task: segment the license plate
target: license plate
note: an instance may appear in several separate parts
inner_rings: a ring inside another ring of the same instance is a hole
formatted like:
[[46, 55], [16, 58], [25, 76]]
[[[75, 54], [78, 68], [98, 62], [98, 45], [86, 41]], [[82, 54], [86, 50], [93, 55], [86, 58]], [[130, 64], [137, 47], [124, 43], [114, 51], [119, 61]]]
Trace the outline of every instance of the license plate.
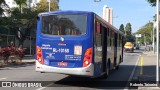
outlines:
[[58, 62], [58, 66], [67, 66], [69, 64], [66, 62]]

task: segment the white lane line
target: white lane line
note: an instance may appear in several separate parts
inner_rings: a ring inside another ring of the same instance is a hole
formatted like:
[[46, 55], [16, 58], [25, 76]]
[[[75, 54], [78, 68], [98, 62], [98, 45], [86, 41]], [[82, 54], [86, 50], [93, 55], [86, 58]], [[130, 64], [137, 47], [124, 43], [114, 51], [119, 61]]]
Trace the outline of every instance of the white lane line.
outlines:
[[130, 84], [129, 83], [132, 79], [135, 72], [136, 68], [138, 65], [141, 55], [139, 55], [139, 56], [134, 67], [130, 76], [127, 82], [129, 82], [127, 84], [125, 87], [125, 88], [124, 90], [129, 90], [127, 89], [126, 88], [128, 87], [130, 86], [126, 86]]
[[3, 80], [8, 78], [0, 78], [0, 80]]
[[128, 81], [132, 81], [131, 80], [133, 76], [137, 66], [139, 62], [141, 54], [140, 56], [139, 54], [139, 56], [136, 63], [132, 72], [130, 76]]
[[42, 87], [35, 90], [42, 90], [48, 87], [53, 85], [53, 83], [49, 84], [44, 87]]

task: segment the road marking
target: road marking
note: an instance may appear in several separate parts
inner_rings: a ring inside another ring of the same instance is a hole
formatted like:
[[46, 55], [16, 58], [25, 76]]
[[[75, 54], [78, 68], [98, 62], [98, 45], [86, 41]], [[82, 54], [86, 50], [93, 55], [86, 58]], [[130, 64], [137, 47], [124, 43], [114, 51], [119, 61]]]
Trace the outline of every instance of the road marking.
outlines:
[[124, 90], [128, 90], [129, 89], [125, 89], [128, 87], [130, 86], [126, 86], [130, 84], [129, 83], [132, 79], [135, 72], [137, 66], [139, 62], [141, 55], [139, 55], [139, 56], [134, 67], [132, 72], [128, 80]]
[[53, 83], [49, 84], [44, 87], [42, 87], [35, 90], [42, 90], [48, 87], [53, 85]]
[[143, 58], [144, 57], [140, 56], [140, 75], [144, 74], [143, 73]]
[[8, 78], [0, 78], [0, 80], [3, 80]]

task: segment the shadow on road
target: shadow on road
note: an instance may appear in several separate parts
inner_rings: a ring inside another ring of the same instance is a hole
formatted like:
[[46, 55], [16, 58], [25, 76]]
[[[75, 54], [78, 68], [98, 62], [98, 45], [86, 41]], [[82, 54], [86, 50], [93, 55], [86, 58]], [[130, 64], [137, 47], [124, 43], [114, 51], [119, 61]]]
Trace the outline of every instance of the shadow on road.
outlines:
[[[69, 87], [83, 87], [87, 88], [104, 89], [122, 89], [127, 88], [136, 89], [139, 87], [135, 86], [130, 86], [130, 83], [138, 83], [136, 84], [143, 83], [141, 84], [146, 83], [157, 83], [155, 82], [155, 78], [156, 72], [155, 74], [156, 69], [155, 71], [155, 66], [144, 66], [143, 69], [144, 70], [142, 75], [140, 77], [140, 68], [142, 67], [137, 66], [132, 78], [130, 82], [128, 80], [130, 78], [132, 70], [128, 75], [126, 74], [125, 76], [125, 72], [130, 72], [126, 70], [130, 68], [134, 69], [132, 68], [136, 67], [132, 65], [121, 65], [119, 69], [119, 70], [116, 71], [112, 71], [112, 72], [108, 78], [107, 79], [95, 78], [84, 77], [76, 76], [69, 76], [58, 81], [54, 82], [55, 87], [56, 86]], [[129, 78], [126, 80], [123, 80], [124, 77], [127, 77]], [[115, 80], [114, 78], [121, 78], [121, 81], [120, 79]], [[123, 74], [124, 76], [123, 78], [122, 76]], [[147, 70], [149, 71], [146, 71]]]

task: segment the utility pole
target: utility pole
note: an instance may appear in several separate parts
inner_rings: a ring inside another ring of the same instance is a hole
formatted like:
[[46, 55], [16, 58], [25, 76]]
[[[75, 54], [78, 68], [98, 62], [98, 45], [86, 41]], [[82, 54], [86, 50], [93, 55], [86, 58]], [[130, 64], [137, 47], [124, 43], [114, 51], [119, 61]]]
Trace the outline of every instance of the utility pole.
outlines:
[[157, 32], [157, 61], [156, 74], [156, 78], [157, 86], [159, 86], [159, 0], [156, 0], [157, 14], [157, 19], [156, 23], [157, 29], [156, 28]]
[[146, 41], [146, 37], [144, 33], [144, 37], [145, 49], [147, 45]]
[[153, 51], [155, 54], [155, 33], [156, 23], [154, 21], [153, 28], [153, 44], [152, 42], [153, 47]]
[[50, 13], [50, 0], [48, 0], [49, 8], [48, 9]]

